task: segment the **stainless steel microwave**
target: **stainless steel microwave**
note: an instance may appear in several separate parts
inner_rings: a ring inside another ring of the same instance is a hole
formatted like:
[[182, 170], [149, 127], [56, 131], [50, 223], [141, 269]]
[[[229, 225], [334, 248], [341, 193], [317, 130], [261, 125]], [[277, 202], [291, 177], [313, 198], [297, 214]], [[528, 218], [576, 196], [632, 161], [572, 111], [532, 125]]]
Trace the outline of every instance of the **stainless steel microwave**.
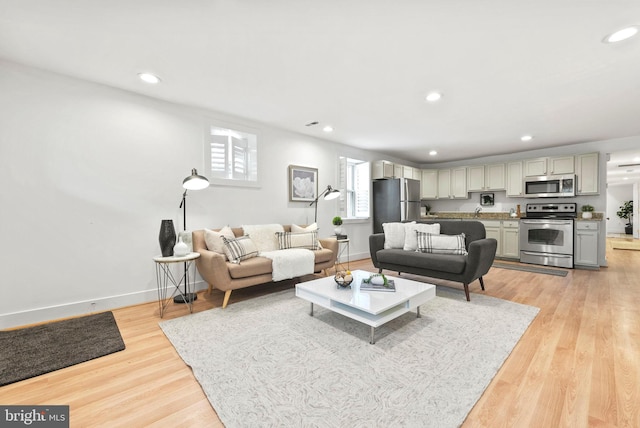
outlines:
[[523, 185], [524, 189], [524, 196], [531, 198], [571, 197], [575, 197], [576, 175], [559, 175], [543, 176], [525, 177]]

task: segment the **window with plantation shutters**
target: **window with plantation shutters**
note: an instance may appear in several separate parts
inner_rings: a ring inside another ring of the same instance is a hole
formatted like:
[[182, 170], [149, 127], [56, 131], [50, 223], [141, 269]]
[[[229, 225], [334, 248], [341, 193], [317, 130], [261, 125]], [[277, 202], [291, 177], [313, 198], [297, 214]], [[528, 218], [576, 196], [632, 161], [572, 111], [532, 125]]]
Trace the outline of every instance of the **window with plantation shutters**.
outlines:
[[340, 157], [338, 161], [338, 169], [339, 187], [342, 191], [339, 205], [339, 213], [343, 218], [352, 219], [364, 219], [370, 217], [370, 166], [369, 162], [344, 157]]
[[211, 126], [208, 138], [208, 152], [210, 160], [210, 178], [215, 181], [220, 180], [227, 180], [231, 182], [242, 183], [257, 183], [258, 176], [257, 167], [257, 136], [254, 134], [231, 129]]

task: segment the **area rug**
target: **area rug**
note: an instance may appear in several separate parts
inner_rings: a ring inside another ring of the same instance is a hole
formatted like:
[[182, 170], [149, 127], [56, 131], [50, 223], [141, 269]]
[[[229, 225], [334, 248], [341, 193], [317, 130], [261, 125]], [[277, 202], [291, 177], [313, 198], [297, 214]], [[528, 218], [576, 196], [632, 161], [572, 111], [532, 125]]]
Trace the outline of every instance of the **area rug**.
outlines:
[[421, 307], [422, 319], [410, 312], [376, 330], [376, 345], [369, 344], [369, 327], [315, 305], [313, 318], [309, 315], [310, 303], [296, 297], [292, 289], [176, 319], [161, 322], [160, 326], [186, 364], [190, 366], [216, 412], [227, 428], [252, 426], [362, 427], [418, 426], [423, 427], [457, 427], [462, 423], [538, 312], [537, 308], [475, 294], [468, 303], [462, 291], [438, 287], [437, 297]]
[[125, 349], [125, 345], [111, 311], [17, 330], [0, 331], [0, 386], [19, 381], [77, 364]]
[[616, 241], [612, 243], [612, 248], [615, 249], [630, 250], [634, 250], [639, 251], [640, 249], [640, 241], [636, 240], [632, 241]]
[[492, 267], [504, 269], [523, 271], [528, 272], [559, 276], [565, 277], [568, 275], [568, 271], [560, 269], [555, 269], [538, 266], [534, 266], [518, 264], [503, 263], [499, 262], [494, 262]]

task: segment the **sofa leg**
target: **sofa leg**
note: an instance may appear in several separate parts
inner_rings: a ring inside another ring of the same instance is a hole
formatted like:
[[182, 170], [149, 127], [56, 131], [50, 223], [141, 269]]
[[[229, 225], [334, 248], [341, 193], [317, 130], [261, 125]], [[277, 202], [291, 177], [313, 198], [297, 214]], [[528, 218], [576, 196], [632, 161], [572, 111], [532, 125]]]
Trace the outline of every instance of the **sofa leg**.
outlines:
[[469, 285], [465, 283], [464, 285], [464, 289], [467, 301], [470, 301], [469, 286]]
[[481, 286], [481, 288], [484, 292], [485, 288], [484, 285], [483, 277], [479, 277], [479, 281]]
[[231, 294], [232, 290], [229, 290], [225, 291], [222, 308], [226, 308], [227, 305]]

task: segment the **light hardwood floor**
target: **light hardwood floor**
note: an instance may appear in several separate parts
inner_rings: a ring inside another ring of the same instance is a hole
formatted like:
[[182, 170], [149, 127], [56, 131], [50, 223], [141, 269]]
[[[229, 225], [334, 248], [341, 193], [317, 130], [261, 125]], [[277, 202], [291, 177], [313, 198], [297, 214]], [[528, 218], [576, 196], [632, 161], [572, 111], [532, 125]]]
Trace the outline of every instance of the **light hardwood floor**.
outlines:
[[[465, 421], [463, 427], [640, 427], [640, 251], [613, 250], [609, 238], [607, 253], [609, 267], [598, 271], [572, 270], [566, 278], [493, 268], [485, 278], [487, 295], [539, 307], [541, 311]], [[160, 329], [157, 302], [113, 310], [127, 349], [105, 357], [0, 388], [0, 403], [23, 405], [62, 404], [71, 406], [71, 427], [218, 427], [222, 426], [189, 368], [184, 364]], [[233, 292], [230, 304], [276, 290], [292, 288], [294, 281], [274, 285], [260, 286]], [[197, 312], [221, 306], [223, 293], [215, 292], [209, 296], [201, 292], [194, 308]], [[184, 306], [170, 304], [164, 319], [182, 316], [188, 312]], [[351, 268], [374, 270], [369, 259], [351, 263]], [[438, 284], [456, 287], [461, 285], [444, 281], [432, 281]], [[471, 285], [471, 292], [481, 293], [478, 282]], [[211, 355], [212, 364], [224, 364]]]

